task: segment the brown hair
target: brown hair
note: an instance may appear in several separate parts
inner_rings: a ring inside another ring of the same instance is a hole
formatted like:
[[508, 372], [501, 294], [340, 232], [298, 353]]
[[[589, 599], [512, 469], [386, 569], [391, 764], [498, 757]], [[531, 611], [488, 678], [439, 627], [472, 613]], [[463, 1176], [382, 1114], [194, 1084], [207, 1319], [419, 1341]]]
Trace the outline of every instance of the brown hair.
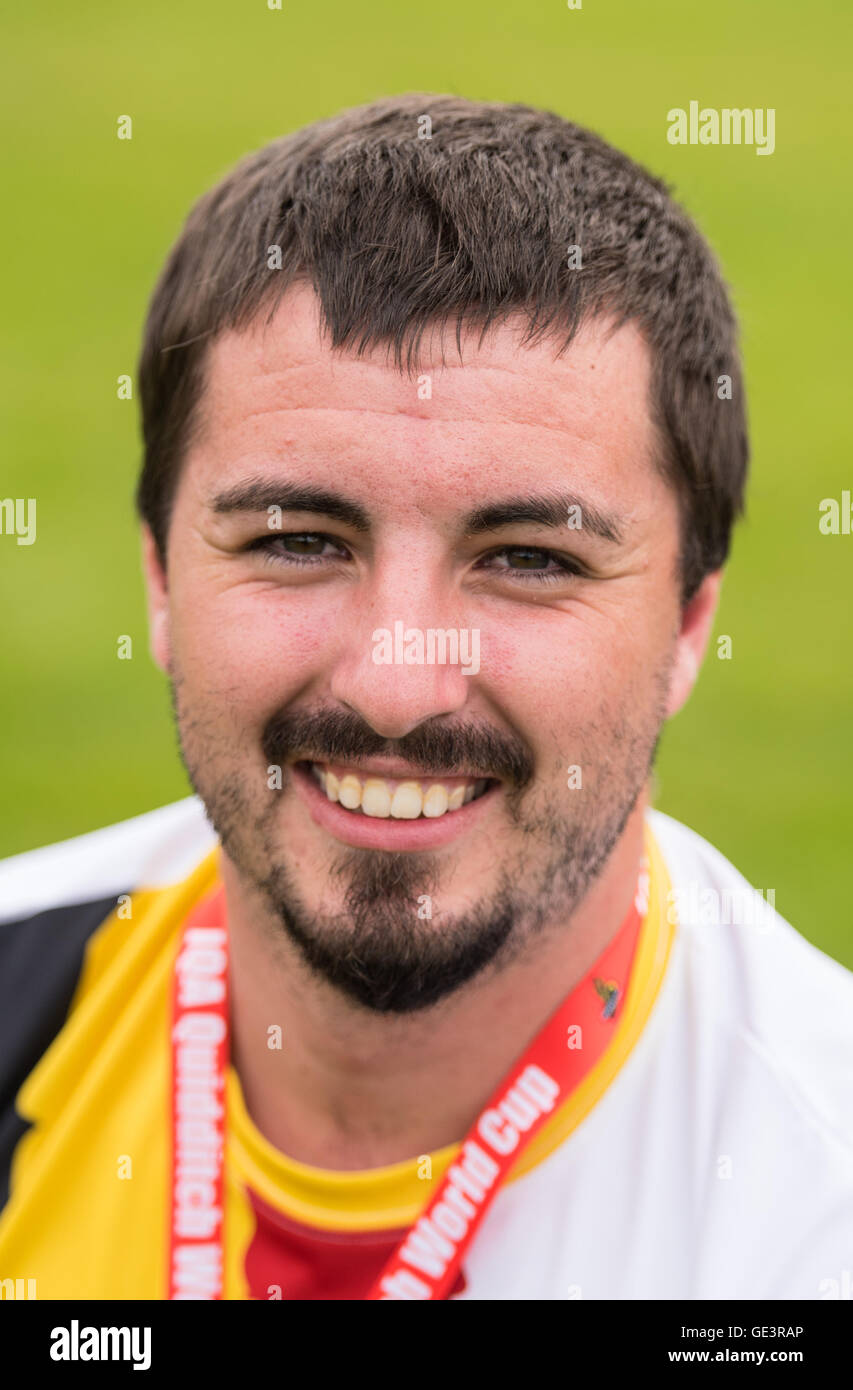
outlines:
[[[244, 329], [266, 307], [271, 318], [285, 290], [297, 280], [313, 285], [332, 344], [359, 354], [385, 343], [399, 368], [412, 370], [425, 328], [455, 320], [458, 346], [462, 323], [483, 328], [521, 310], [529, 320], [524, 342], [558, 334], [563, 352], [583, 322], [598, 312], [639, 324], [652, 351], [651, 413], [662, 445], [659, 467], [678, 494], [681, 512], [681, 577], [684, 602], [727, 557], [733, 523], [742, 510], [748, 446], [736, 323], [720, 271], [706, 242], [660, 181], [594, 134], [551, 113], [517, 104], [485, 104], [445, 95], [410, 93], [355, 108], [281, 138], [244, 158], [193, 206], [152, 294], [138, 369], [145, 457], [136, 500], [164, 559], [169, 517], [181, 461], [198, 425], [206, 347], [222, 329]], [[731, 378], [731, 399], [717, 397], [720, 376]], [[281, 268], [269, 269], [272, 246], [280, 247]], [[580, 247], [580, 268], [570, 268], [571, 247]]]

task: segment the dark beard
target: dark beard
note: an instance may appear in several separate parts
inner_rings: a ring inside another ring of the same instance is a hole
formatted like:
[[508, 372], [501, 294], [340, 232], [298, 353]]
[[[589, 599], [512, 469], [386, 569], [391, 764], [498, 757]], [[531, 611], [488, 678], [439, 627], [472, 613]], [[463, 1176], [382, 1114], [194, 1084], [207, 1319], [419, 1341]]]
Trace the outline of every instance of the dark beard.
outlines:
[[306, 911], [283, 863], [278, 864], [261, 886], [270, 905], [313, 973], [371, 1012], [405, 1014], [426, 1008], [455, 991], [501, 955], [515, 923], [515, 906], [505, 889], [494, 896], [487, 907], [445, 920], [435, 907], [435, 870], [428, 855], [359, 850], [338, 857], [331, 876], [344, 887], [344, 905], [338, 914], [319, 917]]
[[[229, 857], [246, 883], [261, 894], [272, 914], [314, 975], [373, 1013], [407, 1014], [433, 1006], [487, 970], [502, 970], [551, 923], [563, 931], [615, 847], [648, 776], [657, 746], [662, 719], [643, 737], [623, 726], [614, 734], [597, 791], [596, 817], [577, 817], [575, 824], [553, 814], [525, 814], [522, 797], [533, 778], [532, 760], [518, 740], [474, 725], [449, 730], [424, 726], [391, 744], [345, 712], [278, 715], [265, 728], [262, 744], [267, 763], [283, 767], [283, 791], [266, 791], [267, 804], [259, 812], [247, 791], [250, 776], [233, 773], [211, 786], [198, 775], [206, 760], [188, 754], [187, 746], [211, 749], [210, 733], [199, 739], [199, 724], [180, 709], [180, 682], [176, 680], [172, 694], [185, 768]], [[451, 772], [454, 765], [490, 776], [503, 775], [507, 815], [520, 833], [520, 854], [503, 868], [495, 891], [483, 902], [461, 914], [443, 915], [435, 903], [440, 864], [434, 854], [353, 849], [338, 855], [330, 868], [330, 882], [342, 884], [344, 896], [340, 912], [323, 914], [308, 911], [298, 892], [290, 859], [275, 826], [279, 798], [287, 787], [286, 766], [294, 757], [346, 762], [379, 753], [394, 753], [422, 771]], [[553, 851], [533, 884], [525, 864], [525, 843], [539, 847], [544, 839]], [[613, 768], [621, 778], [618, 787], [613, 784]]]

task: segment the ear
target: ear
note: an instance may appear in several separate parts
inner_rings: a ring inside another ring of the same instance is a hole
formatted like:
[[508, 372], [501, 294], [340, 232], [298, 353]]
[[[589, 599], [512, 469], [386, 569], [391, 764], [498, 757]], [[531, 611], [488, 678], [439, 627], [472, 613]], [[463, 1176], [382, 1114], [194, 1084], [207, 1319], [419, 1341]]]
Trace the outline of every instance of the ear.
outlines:
[[171, 662], [170, 622], [167, 579], [153, 535], [148, 525], [143, 525], [142, 531], [143, 569], [146, 582], [150, 649], [154, 660], [164, 673], [169, 674]]
[[694, 596], [683, 610], [670, 676], [670, 682], [666, 718], [670, 718], [680, 710], [686, 702], [695, 684], [708, 642], [718, 602], [723, 570], [718, 570], [705, 578]]

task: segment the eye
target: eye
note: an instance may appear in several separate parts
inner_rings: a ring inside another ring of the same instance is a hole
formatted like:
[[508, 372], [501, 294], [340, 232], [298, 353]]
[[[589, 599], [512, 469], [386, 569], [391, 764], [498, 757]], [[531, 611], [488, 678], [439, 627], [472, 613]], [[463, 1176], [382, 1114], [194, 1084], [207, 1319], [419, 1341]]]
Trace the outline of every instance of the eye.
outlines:
[[305, 533], [264, 534], [249, 544], [248, 550], [264, 552], [267, 560], [272, 563], [278, 562], [293, 565], [310, 565], [324, 560], [345, 557], [346, 553], [343, 547], [322, 533], [304, 532]]
[[[523, 581], [555, 582], [570, 576], [581, 576], [584, 572], [582, 566], [570, 557], [559, 554], [545, 548], [525, 546], [510, 546], [492, 552], [483, 558], [482, 567], [491, 568], [501, 574], [520, 577]], [[504, 559], [506, 564], [496, 563]]]

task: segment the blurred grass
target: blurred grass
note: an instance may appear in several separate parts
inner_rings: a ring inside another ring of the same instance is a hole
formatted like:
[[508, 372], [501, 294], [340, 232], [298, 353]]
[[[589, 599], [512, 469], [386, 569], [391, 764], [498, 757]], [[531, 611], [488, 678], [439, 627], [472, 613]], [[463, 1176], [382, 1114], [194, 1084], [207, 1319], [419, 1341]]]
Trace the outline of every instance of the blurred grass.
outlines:
[[[269, 11], [264, 4], [150, 2], [136, 10], [92, 0], [63, 8], [55, 2], [7, 15], [0, 116], [6, 135], [5, 214], [0, 234], [7, 277], [0, 368], [8, 402], [0, 496], [38, 498], [38, 541], [28, 548], [0, 536], [5, 678], [0, 689], [3, 785], [0, 854], [9, 854], [121, 819], [186, 794], [163, 681], [149, 660], [132, 495], [140, 454], [136, 403], [116, 400], [116, 377], [134, 371], [146, 303], [160, 266], [193, 199], [244, 153], [306, 122], [381, 95], [407, 90], [450, 91], [486, 100], [517, 100], [551, 108], [596, 130], [672, 183], [720, 256], [742, 320], [753, 446], [749, 515], [737, 535], [715, 631], [732, 636], [732, 660], [719, 661], [713, 643], [698, 689], [662, 740], [659, 805], [709, 838], [816, 944], [853, 967], [848, 899], [853, 665], [849, 626], [853, 538], [820, 536], [817, 504], [851, 486], [847, 351], [851, 193], [844, 146], [851, 10], [832, 1], [761, 0], [688, 8], [678, 0], [585, 0], [582, 10], [524, 0], [445, 0], [405, 11], [386, 0]], [[763, 158], [747, 147], [672, 147], [666, 141], [666, 112], [695, 99], [708, 106], [775, 107], [776, 152]], [[118, 635], [134, 637], [134, 660], [116, 660]], [[116, 140], [116, 119], [133, 116], [133, 141]]]

